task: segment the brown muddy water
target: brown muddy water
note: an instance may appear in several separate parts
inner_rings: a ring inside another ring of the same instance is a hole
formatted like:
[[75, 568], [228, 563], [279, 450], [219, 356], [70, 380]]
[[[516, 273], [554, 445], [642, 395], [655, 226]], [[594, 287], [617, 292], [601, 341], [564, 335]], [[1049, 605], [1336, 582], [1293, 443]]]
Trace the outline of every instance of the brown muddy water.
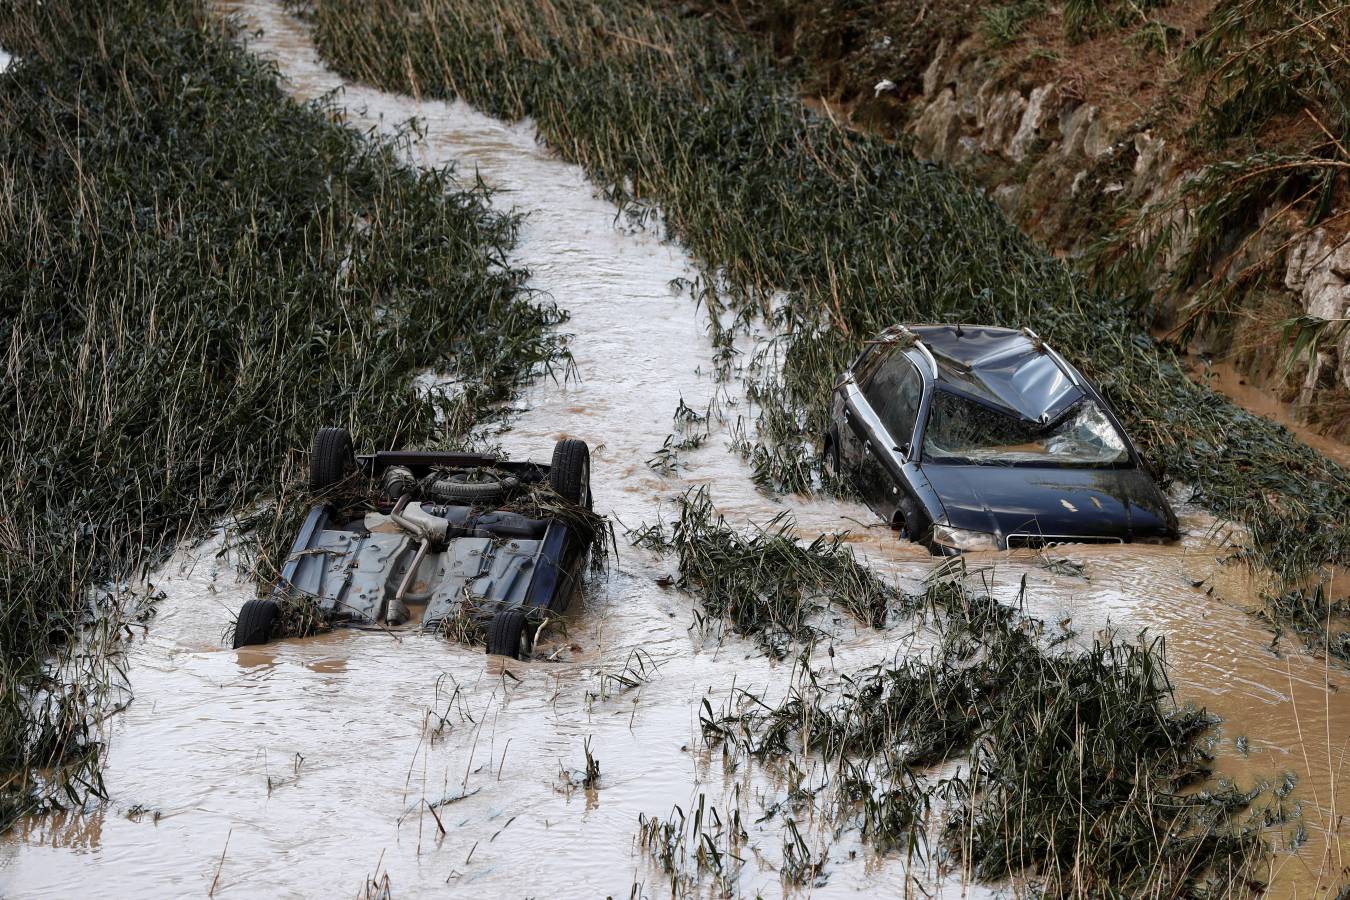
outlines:
[[[534, 661], [508, 664], [433, 636], [347, 631], [233, 652], [222, 641], [234, 612], [256, 589], [237, 575], [221, 536], [181, 551], [153, 582], [167, 594], [147, 636], [132, 648], [129, 674], [136, 701], [111, 726], [106, 782], [110, 799], [83, 812], [32, 818], [0, 842], [0, 894], [7, 896], [267, 897], [470, 896], [621, 897], [669, 893], [665, 877], [634, 842], [640, 812], [664, 818], [674, 807], [739, 806], [750, 834], [738, 888], [747, 895], [781, 896], [782, 819], [754, 824], [787, 790], [774, 776], [750, 767], [724, 772], [720, 754], [700, 753], [698, 710], [705, 697], [716, 710], [735, 687], [781, 697], [792, 671], [731, 634], [720, 640], [690, 630], [696, 601], [657, 582], [674, 564], [622, 545], [608, 575], [594, 578], [566, 618], [566, 631], [545, 640]], [[295, 94], [306, 99], [337, 90], [352, 126], [390, 131], [417, 118], [416, 162], [449, 164], [500, 189], [494, 202], [529, 213], [515, 259], [568, 311], [579, 382], [539, 384], [519, 401], [510, 429], [494, 437], [512, 454], [546, 459], [556, 438], [576, 435], [592, 443], [596, 507], [630, 529], [673, 513], [667, 501], [691, 486], [704, 484], [729, 520], [762, 523], [789, 508], [805, 535], [850, 529], [855, 548], [884, 573], [914, 587], [934, 564], [922, 551], [900, 544], [859, 505], [761, 496], [730, 445], [729, 427], [746, 412], [733, 391], [711, 381], [712, 353], [701, 311], [668, 284], [696, 273], [688, 257], [650, 232], [627, 230], [579, 172], [536, 144], [530, 123], [504, 124], [458, 103], [425, 102], [344, 83], [318, 62], [303, 26], [266, 2], [225, 5], [247, 23], [253, 50], [278, 61]], [[996, 554], [973, 558], [1009, 597], [1026, 575], [1031, 612], [1053, 622], [1069, 616], [1086, 640], [1103, 628], [1165, 637], [1180, 697], [1220, 714], [1219, 767], [1242, 784], [1297, 772], [1307, 841], [1273, 855], [1274, 897], [1334, 896], [1350, 857], [1349, 790], [1350, 704], [1336, 691], [1349, 677], [1285, 643], [1272, 653], [1269, 634], [1249, 617], [1261, 585], [1242, 566], [1222, 563], [1231, 531], [1182, 502], [1183, 539], [1176, 547], [1070, 547], [1054, 554], [1083, 565], [1081, 575], [1046, 568], [1041, 556]], [[814, 852], [830, 854], [825, 884], [795, 892], [813, 896], [983, 896], [956, 876], [937, 882], [924, 865], [875, 855], [806, 814], [798, 824]], [[822, 624], [833, 631], [833, 657], [821, 648], [812, 663], [845, 671], [924, 646], [905, 623], [872, 632], [843, 617]], [[661, 476], [645, 462], [662, 446], [680, 400], [700, 412], [716, 401], [726, 417], [704, 448], [685, 454], [675, 475]], [[649, 678], [626, 692], [602, 676], [623, 671], [640, 651]], [[587, 741], [602, 773], [595, 789], [578, 787]]]
[[1282, 425], [1311, 447], [1343, 466], [1350, 467], [1350, 445], [1327, 435], [1321, 434], [1297, 419], [1291, 406], [1282, 402], [1270, 392], [1253, 386], [1231, 363], [1214, 361], [1203, 363], [1194, 360], [1191, 371], [1196, 378], [1247, 410]]
[[[1195, 354], [1185, 353], [1183, 357], [1185, 369], [1194, 380], [1209, 387], [1243, 409], [1284, 427], [1301, 441], [1342, 466], [1350, 468], [1350, 443], [1322, 433], [1298, 419], [1293, 406], [1280, 400], [1274, 393], [1251, 384], [1247, 376], [1241, 373], [1233, 363], [1225, 360], [1203, 358]], [[1173, 335], [1166, 327], [1154, 327], [1151, 334], [1160, 342], [1168, 343]]]

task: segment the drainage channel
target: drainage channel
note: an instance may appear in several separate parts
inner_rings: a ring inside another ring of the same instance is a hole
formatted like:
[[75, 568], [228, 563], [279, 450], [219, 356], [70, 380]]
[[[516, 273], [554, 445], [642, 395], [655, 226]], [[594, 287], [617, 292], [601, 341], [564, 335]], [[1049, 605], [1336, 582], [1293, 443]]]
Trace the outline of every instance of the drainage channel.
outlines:
[[[462, 104], [420, 100], [345, 82], [318, 60], [305, 27], [275, 3], [225, 3], [244, 22], [250, 48], [276, 61], [297, 98], [334, 94], [352, 127], [391, 133], [416, 118], [412, 161], [478, 176], [495, 189], [494, 204], [527, 213], [514, 259], [565, 311], [578, 380], [538, 383], [520, 398], [507, 430], [491, 436], [511, 455], [546, 460], [555, 439], [579, 436], [592, 444], [595, 505], [621, 525], [619, 554], [540, 652], [550, 660], [506, 665], [433, 636], [346, 631], [238, 651], [222, 649], [223, 631], [254, 587], [237, 576], [220, 538], [181, 551], [155, 582], [167, 595], [149, 635], [130, 654], [134, 704], [113, 723], [106, 779], [111, 800], [82, 812], [31, 818], [0, 843], [0, 886], [5, 893], [67, 895], [96, 885], [108, 896], [346, 896], [387, 880], [396, 897], [443, 893], [570, 897], [625, 896], [640, 882], [653, 897], [666, 889], [661, 872], [634, 844], [638, 818], [738, 800], [749, 823], [786, 790], [769, 772], [724, 772], [720, 755], [703, 752], [697, 715], [705, 697], [716, 709], [735, 687], [781, 696], [792, 671], [731, 634], [718, 642], [690, 629], [696, 601], [664, 585], [673, 563], [625, 546], [621, 531], [671, 516], [670, 498], [703, 485], [731, 521], [764, 523], [790, 509], [805, 535], [848, 530], [854, 547], [883, 573], [913, 587], [933, 566], [924, 552], [900, 543], [861, 506], [824, 500], [768, 499], [756, 490], [724, 424], [666, 475], [647, 464], [672, 430], [676, 405], [747, 415], [734, 390], [712, 381], [713, 354], [702, 312], [669, 285], [697, 271], [680, 248], [625, 226], [579, 170], [537, 144], [530, 123], [503, 124]], [[1262, 585], [1243, 569], [1219, 563], [1228, 529], [1183, 504], [1184, 540], [1174, 547], [1067, 547], [1056, 554], [1081, 566], [1046, 567], [1034, 554], [974, 556], [1009, 596], [1025, 575], [1032, 613], [1052, 621], [1068, 616], [1087, 637], [1104, 628], [1165, 635], [1180, 695], [1221, 714], [1220, 770], [1242, 781], [1297, 770], [1309, 839], [1297, 853], [1276, 853], [1277, 881], [1304, 896], [1349, 848], [1333, 817], [1350, 804], [1338, 772], [1350, 737], [1350, 712], [1328, 700], [1337, 673], [1288, 647], [1280, 657], [1265, 649], [1271, 637], [1246, 614]], [[902, 895], [913, 887], [902, 859], [876, 857], [852, 835], [803, 821], [802, 832], [814, 852], [829, 852], [828, 881], [805, 892], [818, 897]], [[842, 615], [814, 664], [843, 671], [924, 647], [905, 627], [873, 632]], [[781, 826], [752, 825], [740, 891], [780, 893]], [[642, 687], [617, 693], [601, 676], [636, 666], [654, 667]], [[599, 790], [574, 785], [588, 748], [601, 767]], [[927, 887], [939, 895], [979, 896], [957, 880]]]

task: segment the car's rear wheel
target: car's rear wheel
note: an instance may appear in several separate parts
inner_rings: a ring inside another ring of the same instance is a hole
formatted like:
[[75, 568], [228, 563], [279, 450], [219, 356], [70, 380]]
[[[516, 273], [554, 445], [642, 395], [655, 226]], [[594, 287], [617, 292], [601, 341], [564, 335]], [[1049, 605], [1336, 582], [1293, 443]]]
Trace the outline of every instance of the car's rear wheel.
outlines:
[[255, 598], [247, 601], [241, 609], [235, 624], [233, 648], [238, 649], [245, 646], [266, 644], [269, 639], [279, 611], [279, 606], [276, 601], [268, 598]]
[[590, 487], [590, 461], [588, 445], [583, 441], [576, 439], [565, 439], [555, 444], [549, 476], [552, 489], [566, 500], [589, 510], [592, 506], [592, 497]]
[[512, 659], [520, 659], [523, 651], [528, 649], [527, 644], [528, 640], [527, 621], [524, 611], [519, 608], [502, 609], [494, 616], [489, 628], [487, 644], [487, 654], [505, 656]]
[[316, 491], [323, 491], [341, 482], [355, 467], [355, 461], [352, 437], [346, 429], [338, 427], [324, 427], [315, 432], [313, 441], [310, 465], [310, 487]]

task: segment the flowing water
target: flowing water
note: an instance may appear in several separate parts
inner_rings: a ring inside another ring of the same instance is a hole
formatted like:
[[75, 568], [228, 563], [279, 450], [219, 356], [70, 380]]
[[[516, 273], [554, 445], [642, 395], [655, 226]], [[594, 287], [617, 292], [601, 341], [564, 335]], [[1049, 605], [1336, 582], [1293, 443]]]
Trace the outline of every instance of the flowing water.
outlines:
[[[695, 600], [662, 584], [673, 563], [621, 545], [608, 576], [597, 576], [532, 662], [506, 664], [433, 636], [346, 631], [238, 651], [223, 648], [224, 631], [255, 586], [239, 578], [219, 538], [179, 552], [155, 584], [166, 594], [147, 637], [132, 648], [129, 672], [136, 700], [112, 725], [105, 782], [111, 799], [82, 812], [31, 818], [0, 843], [0, 896], [250, 897], [437, 896], [625, 897], [640, 882], [647, 897], [669, 892], [661, 873], [635, 843], [639, 815], [738, 804], [751, 835], [739, 886], [747, 894], [781, 895], [782, 819], [753, 824], [787, 789], [770, 772], [724, 772], [720, 755], [702, 752], [697, 714], [705, 697], [716, 710], [735, 687], [781, 696], [792, 671], [731, 634], [720, 641], [691, 629]], [[494, 203], [529, 213], [514, 259], [567, 311], [579, 382], [539, 384], [520, 400], [510, 430], [495, 437], [509, 454], [547, 460], [555, 439], [575, 435], [592, 443], [596, 507], [628, 528], [657, 521], [674, 495], [702, 484], [731, 521], [763, 523], [789, 509], [805, 535], [849, 529], [854, 548], [886, 575], [913, 587], [934, 564], [924, 552], [900, 543], [862, 507], [832, 501], [772, 500], [755, 491], [724, 424], [670, 476], [646, 464], [668, 436], [679, 401], [700, 412], [717, 401], [729, 422], [747, 413], [733, 391], [711, 380], [712, 352], [702, 312], [668, 285], [696, 273], [686, 254], [647, 231], [626, 230], [580, 172], [537, 145], [529, 123], [505, 124], [457, 103], [421, 101], [342, 82], [317, 60], [304, 27], [273, 5], [252, 1], [226, 7], [244, 18], [253, 50], [276, 60], [297, 97], [312, 98], [338, 89], [350, 124], [389, 132], [416, 116], [415, 161], [477, 174], [498, 190]], [[1287, 643], [1272, 653], [1269, 634], [1246, 614], [1260, 585], [1240, 566], [1222, 562], [1229, 531], [1182, 503], [1184, 539], [1175, 547], [1071, 547], [1055, 554], [1082, 564], [1081, 574], [1057, 574], [1033, 554], [976, 557], [1007, 594], [1026, 576], [1031, 613], [1053, 621], [1069, 615], [1085, 636], [1107, 627], [1165, 637], [1180, 695], [1222, 715], [1219, 768], [1244, 784], [1289, 770], [1299, 773], [1307, 843], [1275, 854], [1275, 896], [1319, 897], [1342, 880], [1350, 843], [1335, 818], [1350, 806], [1341, 767], [1350, 737], [1350, 706], [1326, 687], [1348, 679]], [[871, 855], [850, 832], [837, 837], [806, 811], [798, 824], [814, 854], [828, 853], [827, 882], [800, 892], [817, 896], [923, 895], [978, 896], [987, 892]], [[814, 664], [843, 671], [922, 647], [905, 625], [873, 632], [843, 616], [834, 624], [833, 656], [818, 652]], [[646, 683], [622, 692], [602, 674], [645, 667]], [[598, 788], [580, 786], [588, 745], [601, 770]]]
[[1350, 444], [1318, 432], [1298, 420], [1291, 406], [1282, 402], [1268, 390], [1264, 390], [1253, 385], [1236, 368], [1232, 363], [1212, 361], [1203, 364], [1193, 360], [1192, 375], [1245, 409], [1282, 425], [1316, 450], [1345, 467], [1350, 467]]
[[[1186, 370], [1191, 377], [1248, 411], [1283, 426], [1301, 441], [1344, 467], [1350, 467], [1350, 443], [1315, 430], [1312, 426], [1300, 421], [1293, 405], [1282, 401], [1271, 390], [1257, 387], [1230, 361], [1203, 358], [1192, 353], [1184, 357]], [[1153, 336], [1161, 342], [1169, 341], [1171, 334], [1166, 328], [1153, 328]]]

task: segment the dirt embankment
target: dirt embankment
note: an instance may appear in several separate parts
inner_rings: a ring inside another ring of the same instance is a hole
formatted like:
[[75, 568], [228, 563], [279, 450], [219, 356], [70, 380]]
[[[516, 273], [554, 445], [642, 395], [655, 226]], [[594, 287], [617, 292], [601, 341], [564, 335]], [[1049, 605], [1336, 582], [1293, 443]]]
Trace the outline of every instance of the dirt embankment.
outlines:
[[972, 174], [1011, 217], [1058, 255], [1078, 257], [1134, 294], [1153, 328], [1200, 356], [1229, 364], [1319, 432], [1344, 440], [1350, 435], [1350, 331], [1344, 324], [1350, 305], [1350, 215], [1344, 213], [1345, 121], [1314, 83], [1321, 77], [1344, 83], [1345, 56], [1336, 52], [1350, 27], [1350, 4], [1306, 0], [1278, 12], [1241, 0], [1179, 0], [1149, 4], [965, 0], [950, 5], [908, 0], [859, 9], [823, 2], [698, 0], [693, 6], [737, 29], [766, 37], [781, 63], [801, 68], [808, 101], [841, 122], [913, 143], [919, 155]]

